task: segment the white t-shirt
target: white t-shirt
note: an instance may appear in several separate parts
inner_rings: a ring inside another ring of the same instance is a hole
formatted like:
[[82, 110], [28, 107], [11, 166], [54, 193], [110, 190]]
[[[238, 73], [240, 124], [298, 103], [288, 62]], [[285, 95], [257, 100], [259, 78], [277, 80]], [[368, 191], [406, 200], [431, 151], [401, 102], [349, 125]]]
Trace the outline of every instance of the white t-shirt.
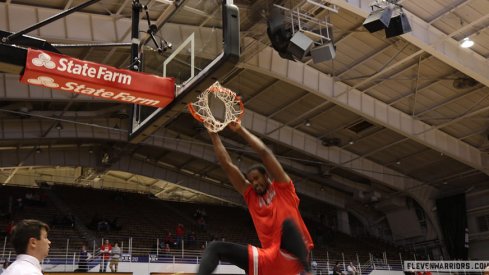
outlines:
[[42, 275], [41, 265], [38, 259], [32, 256], [25, 254], [19, 254], [16, 259], [1, 275]]
[[351, 273], [356, 272], [356, 267], [351, 265], [350, 265], [347, 267], [347, 271]]

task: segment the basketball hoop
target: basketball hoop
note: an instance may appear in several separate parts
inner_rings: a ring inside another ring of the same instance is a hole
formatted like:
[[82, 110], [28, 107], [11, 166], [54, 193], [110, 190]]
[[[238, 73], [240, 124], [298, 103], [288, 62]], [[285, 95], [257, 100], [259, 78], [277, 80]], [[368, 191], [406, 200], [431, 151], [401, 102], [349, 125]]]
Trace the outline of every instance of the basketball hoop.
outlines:
[[[226, 127], [231, 122], [239, 122], [244, 112], [244, 106], [241, 98], [232, 91], [223, 87], [217, 82], [216, 82], [198, 96], [196, 101], [187, 105], [190, 112], [195, 119], [203, 123], [208, 130], [215, 133], [220, 131]], [[224, 118], [223, 122], [215, 118], [209, 106], [209, 96], [212, 95], [218, 99], [223, 103], [225, 108]]]

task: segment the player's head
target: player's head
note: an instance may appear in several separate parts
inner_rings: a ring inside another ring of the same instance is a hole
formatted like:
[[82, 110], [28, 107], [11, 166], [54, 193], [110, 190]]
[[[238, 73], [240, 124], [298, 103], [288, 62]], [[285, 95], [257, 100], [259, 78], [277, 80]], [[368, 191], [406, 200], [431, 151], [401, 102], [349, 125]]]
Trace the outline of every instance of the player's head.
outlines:
[[246, 174], [247, 179], [251, 183], [252, 187], [257, 194], [261, 195], [265, 194], [270, 184], [270, 179], [267, 172], [265, 167], [263, 165], [259, 164], [255, 164], [249, 168]]
[[32, 220], [26, 219], [18, 222], [12, 230], [11, 241], [17, 255], [22, 254], [27, 254], [37, 258], [37, 259], [41, 261], [48, 256], [49, 251], [51, 243], [48, 238], [49, 226], [41, 221], [36, 220]]

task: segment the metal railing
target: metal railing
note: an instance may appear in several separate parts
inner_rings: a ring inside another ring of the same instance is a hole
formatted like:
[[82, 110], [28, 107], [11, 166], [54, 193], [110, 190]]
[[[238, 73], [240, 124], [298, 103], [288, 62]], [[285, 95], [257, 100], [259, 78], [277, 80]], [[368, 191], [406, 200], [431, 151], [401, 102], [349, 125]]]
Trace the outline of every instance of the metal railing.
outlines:
[[[339, 263], [341, 270], [347, 271], [347, 265], [353, 262], [359, 274], [368, 274], [373, 270], [395, 270], [402, 271], [403, 260], [414, 260], [422, 258], [415, 254], [411, 255], [388, 255], [387, 252], [383, 252], [381, 257], [375, 256], [371, 253], [365, 254], [352, 253], [321, 251], [314, 251], [311, 260], [315, 262], [314, 268], [317, 274], [327, 274], [332, 271], [336, 263]], [[198, 264], [203, 252], [203, 249], [187, 249], [185, 240], [180, 243], [180, 247], [176, 248], [165, 249], [160, 247], [160, 239], [155, 239], [153, 248], [135, 246], [133, 245], [135, 238], [128, 238], [127, 240], [119, 242], [122, 251], [121, 262], [173, 263], [179, 263]], [[53, 268], [63, 265], [62, 270], [70, 272], [78, 268], [80, 251], [80, 247], [75, 247], [69, 239], [64, 240], [54, 240], [58, 244], [63, 242], [67, 243], [64, 248], [54, 248], [50, 250], [49, 255], [42, 264], [50, 265]], [[91, 256], [88, 260], [88, 265], [92, 267], [99, 265], [102, 261], [102, 257], [100, 253], [100, 245], [104, 242], [103, 238], [100, 243], [93, 242], [88, 249]], [[15, 252], [7, 248], [7, 238], [5, 238], [3, 244], [2, 252], [0, 256], [0, 260], [7, 260], [11, 262], [15, 259]], [[381, 253], [377, 251], [377, 255]]]

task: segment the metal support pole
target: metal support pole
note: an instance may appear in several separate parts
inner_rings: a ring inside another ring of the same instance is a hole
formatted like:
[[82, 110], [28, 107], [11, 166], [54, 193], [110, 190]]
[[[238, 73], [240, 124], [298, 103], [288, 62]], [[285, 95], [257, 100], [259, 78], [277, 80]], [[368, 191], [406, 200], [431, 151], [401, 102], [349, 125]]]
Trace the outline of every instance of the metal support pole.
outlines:
[[345, 259], [343, 251], [341, 254], [342, 254], [343, 268], [343, 270], [346, 270]]
[[327, 250], [327, 272], [329, 275], [330, 268], [329, 253]]
[[184, 246], [184, 241], [182, 237], [181, 244], [181, 252], [182, 260], [184, 257], [185, 248], [184, 250], [185, 247]]
[[403, 261], [401, 252], [399, 252], [399, 255], [401, 267], [403, 267]]
[[23, 35], [48, 24], [56, 20], [64, 17], [70, 14], [86, 7], [100, 1], [101, 0], [90, 0], [86, 2], [59, 13], [46, 19], [35, 24], [27, 28], [16, 33], [14, 33], [6, 37], [2, 38], [2, 42], [7, 43], [14, 41], [18, 37]]
[[362, 274], [361, 266], [359, 258], [358, 253], [356, 253], [356, 257], [357, 263], [359, 274]]
[[142, 10], [142, 4], [137, 0], [133, 0], [132, 7], [132, 14], [131, 37], [131, 63], [130, 70], [135, 71], [141, 71], [141, 63], [139, 53], [139, 46], [140, 42], [139, 37], [139, 15]]
[[[133, 71], [142, 71], [142, 62], [141, 57], [139, 51], [140, 40], [139, 39], [139, 15], [142, 10], [142, 6], [139, 0], [133, 0], [132, 5], [132, 17], [131, 40], [131, 56], [129, 69]], [[134, 104], [132, 110], [132, 116], [135, 116], [135, 120], [134, 118], [133, 121], [140, 121], [140, 114], [141, 106]]]
[[7, 236], [5, 236], [4, 241], [2, 253], [2, 259], [6, 258], [5, 257], [5, 253], [7, 240]]
[[96, 242], [97, 241], [93, 240], [93, 252], [92, 253], [93, 257], [95, 257], [96, 249]]
[[68, 258], [69, 244], [70, 239], [68, 237], [66, 245], [65, 261], [65, 271], [67, 271], [66, 269], [68, 264], [67, 263]]
[[157, 258], [159, 254], [159, 245], [160, 241], [159, 243], [159, 238], [157, 238], [156, 243], [156, 254]]

